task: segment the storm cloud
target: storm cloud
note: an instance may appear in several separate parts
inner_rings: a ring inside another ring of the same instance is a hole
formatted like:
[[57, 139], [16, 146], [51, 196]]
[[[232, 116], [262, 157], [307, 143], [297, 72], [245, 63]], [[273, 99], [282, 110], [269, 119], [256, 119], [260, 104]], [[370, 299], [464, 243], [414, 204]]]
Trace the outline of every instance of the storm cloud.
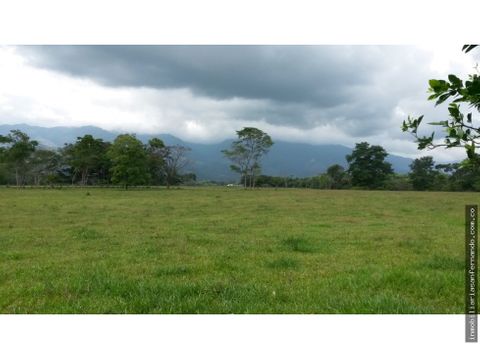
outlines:
[[251, 99], [262, 99], [283, 102], [302, 102], [325, 106], [333, 106], [347, 100], [349, 96], [348, 87], [366, 85], [371, 81], [370, 75], [375, 68], [380, 71], [378, 61], [373, 62], [372, 57], [383, 56], [378, 48], [315, 46], [40, 46], [24, 48], [34, 64], [78, 76], [92, 78], [108, 86], [123, 86], [165, 88], [190, 88], [199, 94], [221, 99], [236, 97]]

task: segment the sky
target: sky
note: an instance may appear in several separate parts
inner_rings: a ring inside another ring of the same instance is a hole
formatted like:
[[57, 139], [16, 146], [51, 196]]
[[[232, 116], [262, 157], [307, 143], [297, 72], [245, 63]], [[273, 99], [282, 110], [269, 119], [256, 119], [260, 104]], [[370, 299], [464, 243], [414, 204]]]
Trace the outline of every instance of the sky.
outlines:
[[318, 144], [339, 144], [351, 147], [362, 141], [383, 146], [390, 153], [410, 157], [432, 155], [438, 161], [455, 161], [465, 157], [463, 149], [426, 151], [419, 151], [411, 136], [399, 128], [408, 115], [425, 115], [425, 122], [446, 120], [446, 108], [427, 101], [428, 79], [445, 78], [450, 72], [464, 78], [475, 71], [475, 55], [461, 53], [461, 45], [435, 46], [325, 46], [75, 46], [4, 46], [0, 48], [0, 124], [26, 124], [42, 126], [76, 126], [93, 125], [104, 129], [141, 134], [157, 134], [168, 133], [191, 142], [212, 143], [235, 137], [235, 131], [247, 126], [257, 127], [269, 133], [273, 139]]

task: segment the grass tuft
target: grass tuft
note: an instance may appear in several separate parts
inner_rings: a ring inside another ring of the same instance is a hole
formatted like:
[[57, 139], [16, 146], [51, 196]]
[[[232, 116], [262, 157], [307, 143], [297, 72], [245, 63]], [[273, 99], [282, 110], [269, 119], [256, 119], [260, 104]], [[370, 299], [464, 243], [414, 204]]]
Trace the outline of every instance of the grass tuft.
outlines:
[[193, 268], [186, 266], [172, 266], [168, 267], [160, 268], [156, 273], [157, 276], [178, 276], [190, 274], [193, 272]]
[[446, 270], [450, 270], [454, 271], [456, 270], [461, 271], [465, 269], [465, 260], [454, 256], [434, 255], [433, 257], [422, 263], [422, 267], [426, 267], [430, 269], [437, 270], [445, 271]]
[[78, 229], [73, 232], [73, 238], [77, 239], [78, 240], [94, 240], [98, 239], [102, 237], [102, 234], [99, 232], [97, 230], [85, 227], [81, 227], [83, 228]]
[[290, 236], [283, 240], [283, 242], [284, 246], [290, 250], [292, 251], [304, 253], [312, 253], [316, 251], [316, 249], [313, 243], [308, 239], [302, 236]]

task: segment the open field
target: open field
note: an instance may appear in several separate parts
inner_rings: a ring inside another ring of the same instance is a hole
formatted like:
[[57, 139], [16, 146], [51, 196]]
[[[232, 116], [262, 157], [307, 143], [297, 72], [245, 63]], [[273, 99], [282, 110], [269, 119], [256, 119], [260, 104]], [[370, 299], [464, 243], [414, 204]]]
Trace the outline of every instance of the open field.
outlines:
[[252, 191], [224, 188], [187, 188], [175, 190], [64, 189], [58, 190], [1, 188], [0, 193], [0, 313], [463, 313], [464, 291], [464, 204], [480, 202], [480, 195], [471, 193], [444, 193], [304, 190], [296, 189], [263, 189]]

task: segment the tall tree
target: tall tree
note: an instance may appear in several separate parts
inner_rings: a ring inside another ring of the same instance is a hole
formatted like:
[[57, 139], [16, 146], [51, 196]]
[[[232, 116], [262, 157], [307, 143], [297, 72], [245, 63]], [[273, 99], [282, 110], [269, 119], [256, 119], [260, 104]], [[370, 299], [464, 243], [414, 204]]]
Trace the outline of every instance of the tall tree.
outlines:
[[261, 158], [269, 151], [270, 147], [274, 144], [270, 136], [266, 133], [256, 128], [250, 127], [246, 127], [241, 130], [236, 132], [239, 140], [234, 141], [229, 149], [223, 150], [222, 153], [234, 163], [230, 166], [232, 170], [239, 173], [243, 179], [244, 187], [247, 188], [247, 184], [249, 184], [251, 188], [255, 187], [255, 179], [261, 172]]
[[111, 182], [123, 185], [126, 189], [132, 185], [142, 185], [147, 183], [150, 177], [149, 174], [148, 159], [145, 147], [140, 140], [137, 139], [135, 135], [123, 134], [118, 136], [110, 147], [107, 153], [112, 165], [111, 168]]
[[410, 165], [410, 170], [409, 177], [415, 190], [432, 190], [435, 184], [436, 176], [440, 173], [435, 168], [435, 164], [431, 156], [427, 156], [414, 160]]
[[29, 159], [36, 149], [38, 142], [34, 140], [30, 140], [29, 136], [19, 130], [11, 130], [7, 136], [0, 136], [0, 144], [4, 145], [2, 152], [2, 157], [6, 164], [14, 170], [15, 174], [16, 186], [25, 185], [26, 175], [28, 171]]
[[370, 146], [367, 142], [357, 143], [355, 148], [350, 155], [345, 156], [349, 165], [348, 172], [351, 176], [351, 181], [353, 186], [366, 187], [372, 189], [377, 189], [382, 187], [390, 174], [393, 174], [393, 170], [391, 164], [385, 161], [388, 154], [381, 146]]

